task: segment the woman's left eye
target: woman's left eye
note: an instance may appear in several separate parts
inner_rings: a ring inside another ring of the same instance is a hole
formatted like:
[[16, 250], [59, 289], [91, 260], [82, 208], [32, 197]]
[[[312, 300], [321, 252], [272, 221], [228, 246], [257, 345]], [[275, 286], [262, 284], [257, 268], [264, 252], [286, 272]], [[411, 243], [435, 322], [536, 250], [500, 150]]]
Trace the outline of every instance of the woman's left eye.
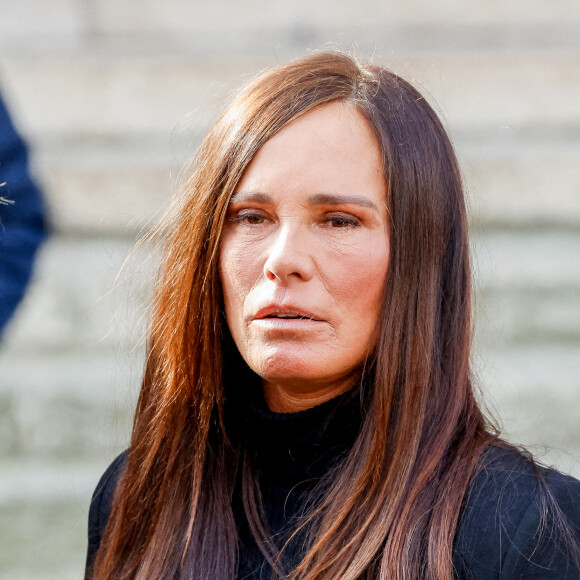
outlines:
[[361, 225], [359, 220], [356, 217], [343, 214], [331, 214], [326, 217], [326, 221], [331, 227], [336, 228], [357, 227]]

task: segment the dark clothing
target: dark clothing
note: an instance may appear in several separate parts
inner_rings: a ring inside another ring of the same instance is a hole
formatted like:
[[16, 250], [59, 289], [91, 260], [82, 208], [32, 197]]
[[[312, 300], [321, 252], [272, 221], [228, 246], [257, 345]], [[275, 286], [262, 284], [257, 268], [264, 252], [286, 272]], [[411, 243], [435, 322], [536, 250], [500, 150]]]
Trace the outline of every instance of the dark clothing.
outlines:
[[46, 229], [42, 199], [39, 191], [29, 173], [26, 146], [16, 131], [0, 96], [0, 334], [23, 296], [32, 272], [33, 260], [37, 249], [46, 235]]
[[[492, 448], [486, 452], [482, 460], [483, 467], [471, 483], [463, 508], [453, 550], [453, 561], [457, 580], [518, 579], [537, 578], [559, 580], [580, 579], [580, 569], [572, 567], [562, 549], [564, 542], [550, 525], [550, 517], [543, 533], [539, 535], [540, 513], [537, 502], [539, 485], [535, 465], [514, 451]], [[296, 518], [319, 478], [351, 447], [362, 421], [356, 396], [347, 395], [300, 413], [279, 414], [268, 411], [263, 403], [251, 403], [241, 423], [246, 430], [250, 446], [255, 450], [255, 467], [260, 481], [266, 518], [280, 546], [296, 526]], [[109, 514], [114, 489], [126, 462], [126, 453], [116, 459], [99, 482], [90, 508], [88, 563], [92, 562]], [[240, 501], [234, 499], [233, 505], [240, 541], [239, 579], [270, 580], [272, 571], [259, 550], [250, 532]], [[539, 468], [560, 508], [572, 524], [576, 539], [580, 542], [580, 482], [557, 472]], [[303, 545], [299, 537], [287, 554], [292, 562], [300, 558], [298, 546]]]

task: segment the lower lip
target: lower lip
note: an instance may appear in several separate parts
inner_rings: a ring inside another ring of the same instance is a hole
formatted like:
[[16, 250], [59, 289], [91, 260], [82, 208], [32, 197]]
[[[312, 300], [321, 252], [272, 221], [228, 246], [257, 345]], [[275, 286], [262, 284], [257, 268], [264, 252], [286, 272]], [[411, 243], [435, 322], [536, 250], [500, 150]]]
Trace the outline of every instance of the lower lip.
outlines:
[[325, 322], [318, 320], [314, 320], [307, 318], [263, 318], [261, 319], [254, 319], [252, 323], [265, 330], [292, 331], [305, 331], [318, 329]]

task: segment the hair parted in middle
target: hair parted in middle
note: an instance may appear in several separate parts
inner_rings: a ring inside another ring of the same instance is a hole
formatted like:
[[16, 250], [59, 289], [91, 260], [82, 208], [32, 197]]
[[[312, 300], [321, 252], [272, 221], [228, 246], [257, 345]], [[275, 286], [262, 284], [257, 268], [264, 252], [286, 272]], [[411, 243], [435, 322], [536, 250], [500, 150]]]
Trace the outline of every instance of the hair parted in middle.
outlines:
[[[251, 527], [267, 557], [285, 577], [303, 580], [369, 578], [452, 580], [452, 543], [464, 494], [483, 448], [496, 439], [475, 401], [469, 366], [471, 338], [471, 281], [466, 213], [460, 174], [451, 143], [433, 109], [414, 87], [382, 66], [361, 63], [345, 53], [333, 52], [314, 54], [268, 70], [241, 91], [199, 147], [192, 175], [184, 181], [174, 215], [164, 226], [168, 233], [151, 316], [145, 372], [136, 414], [127, 466], [95, 565], [95, 579], [235, 578], [237, 539], [231, 501], [237, 470], [244, 468], [245, 507]], [[303, 517], [308, 541], [302, 562], [294, 570], [285, 570], [282, 546], [274, 546], [260, 517], [258, 484], [240, 444], [230, 438], [223, 411], [228, 387], [224, 374], [235, 357], [225, 319], [218, 267], [221, 235], [231, 195], [248, 164], [263, 144], [290, 122], [316, 108], [338, 100], [357, 109], [372, 127], [383, 158], [389, 220], [390, 259], [376, 345], [362, 383], [363, 425], [352, 450], [318, 487], [319, 502]]]

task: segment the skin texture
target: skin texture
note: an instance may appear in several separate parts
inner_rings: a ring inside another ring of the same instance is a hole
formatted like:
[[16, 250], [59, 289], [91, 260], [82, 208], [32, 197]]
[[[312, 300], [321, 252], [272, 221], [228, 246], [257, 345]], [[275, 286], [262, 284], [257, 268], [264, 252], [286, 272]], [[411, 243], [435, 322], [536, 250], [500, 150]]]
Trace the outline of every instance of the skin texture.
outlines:
[[[347, 103], [331, 103], [317, 108], [289, 124], [264, 144], [245, 171], [231, 199], [220, 251], [220, 270], [227, 321], [237, 347], [250, 368], [262, 378], [267, 405], [276, 412], [294, 412], [320, 404], [349, 389], [359, 377], [365, 359], [374, 346], [376, 326], [381, 306], [389, 260], [388, 220], [384, 171], [376, 138], [363, 115]], [[295, 318], [272, 318], [277, 314], [289, 315]]]

